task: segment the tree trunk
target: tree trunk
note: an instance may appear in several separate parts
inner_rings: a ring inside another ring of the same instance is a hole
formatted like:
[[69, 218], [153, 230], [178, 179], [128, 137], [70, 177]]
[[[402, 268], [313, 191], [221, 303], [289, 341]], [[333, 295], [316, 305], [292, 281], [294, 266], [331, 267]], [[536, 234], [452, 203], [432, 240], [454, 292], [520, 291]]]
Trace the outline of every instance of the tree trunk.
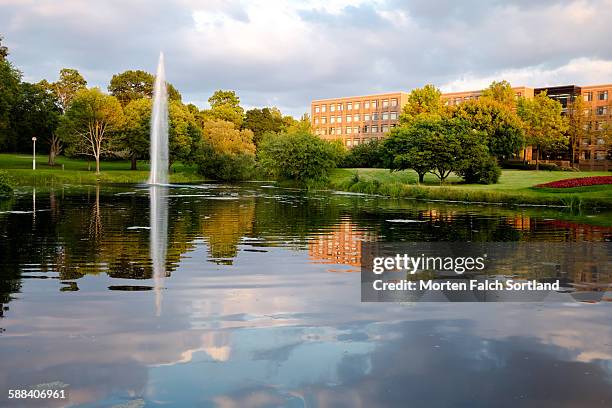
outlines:
[[539, 170], [539, 164], [540, 150], [541, 150], [539, 146], [537, 147], [536, 160], [536, 170]]
[[55, 164], [55, 152], [52, 146], [49, 151], [48, 161], [48, 165], [50, 166], [54, 166]]
[[96, 174], [99, 175], [100, 173], [100, 160], [99, 156], [96, 156]]
[[418, 173], [419, 181], [419, 183], [423, 183], [424, 181], [424, 177], [425, 173]]
[[131, 170], [137, 170], [137, 159], [135, 155], [134, 154], [131, 158]]

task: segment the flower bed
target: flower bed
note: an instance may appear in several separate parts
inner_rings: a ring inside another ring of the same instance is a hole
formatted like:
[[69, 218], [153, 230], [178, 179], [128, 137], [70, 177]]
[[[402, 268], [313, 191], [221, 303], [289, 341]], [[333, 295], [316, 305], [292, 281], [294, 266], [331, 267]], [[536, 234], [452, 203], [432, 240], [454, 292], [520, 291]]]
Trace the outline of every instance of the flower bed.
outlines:
[[548, 188], [568, 188], [588, 186], [612, 184], [612, 176], [591, 176], [593, 177], [574, 178], [555, 181], [547, 183], [541, 184], [536, 185], [535, 187]]

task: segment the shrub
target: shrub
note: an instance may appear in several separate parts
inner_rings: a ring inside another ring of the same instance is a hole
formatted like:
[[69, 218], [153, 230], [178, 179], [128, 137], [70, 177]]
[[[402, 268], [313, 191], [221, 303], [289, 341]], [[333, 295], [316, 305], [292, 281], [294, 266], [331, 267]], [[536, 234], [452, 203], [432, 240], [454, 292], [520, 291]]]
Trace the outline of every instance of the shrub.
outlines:
[[[508, 169], [527, 170], [536, 170], [536, 165], [534, 164], [527, 163], [515, 161], [506, 161], [502, 163], [502, 168]], [[564, 169], [553, 163], [539, 163], [539, 170], [552, 171], [560, 171]]]
[[375, 140], [353, 147], [344, 158], [339, 165], [339, 167], [352, 168], [387, 168], [384, 155], [385, 155], [382, 141]]
[[198, 173], [208, 178], [217, 180], [230, 181], [246, 180], [253, 175], [255, 168], [255, 160], [254, 155], [247, 153], [225, 153], [217, 151], [208, 143], [203, 141], [195, 153], [193, 160], [196, 165]]
[[607, 185], [612, 184], [612, 176], [590, 176], [592, 177], [575, 178], [560, 180], [542, 184], [537, 185], [534, 187], [547, 188], [568, 188], [589, 186], [598, 185]]
[[501, 169], [494, 158], [490, 156], [486, 156], [482, 158], [474, 158], [461, 168], [457, 170], [457, 174], [461, 176], [466, 183], [491, 184], [497, 183], [501, 173]]
[[12, 186], [12, 182], [8, 176], [7, 172], [0, 171], [0, 196], [8, 196], [12, 194], [13, 190]]
[[259, 146], [257, 157], [260, 165], [267, 174], [281, 180], [292, 180], [304, 185], [313, 186], [319, 182], [327, 179], [330, 170], [334, 168], [341, 159], [342, 151], [337, 143], [325, 141], [305, 131], [297, 131], [292, 133], [270, 134], [266, 135]]

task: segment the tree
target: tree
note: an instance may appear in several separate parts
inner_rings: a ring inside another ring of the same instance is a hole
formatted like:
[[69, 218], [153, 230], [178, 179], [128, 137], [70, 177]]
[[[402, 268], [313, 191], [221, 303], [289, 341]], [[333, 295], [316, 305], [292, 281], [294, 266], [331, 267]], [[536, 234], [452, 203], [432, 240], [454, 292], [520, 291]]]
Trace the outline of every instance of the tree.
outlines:
[[114, 154], [114, 138], [123, 125], [124, 116], [120, 103], [114, 96], [105, 94], [98, 88], [79, 90], [71, 102], [67, 111], [61, 122], [61, 133], [70, 144], [70, 151], [75, 154], [83, 154], [93, 156], [96, 162], [96, 174], [100, 174], [100, 157], [105, 154]]
[[567, 125], [568, 143], [570, 158], [570, 165], [573, 167], [577, 161], [575, 156], [579, 149], [579, 144], [582, 139], [589, 138], [590, 128], [590, 121], [589, 114], [590, 110], [586, 107], [582, 97], [578, 96], [568, 104], [567, 115]]
[[429, 120], [421, 119], [416, 121], [409, 125], [396, 127], [390, 133], [389, 137], [383, 141], [383, 147], [386, 155], [390, 157], [389, 164], [391, 171], [399, 171], [409, 169], [413, 169], [418, 175], [419, 183], [423, 183], [425, 174], [433, 168], [433, 161], [429, 138], [433, 125]]
[[524, 146], [525, 138], [523, 125], [515, 112], [510, 108], [494, 99], [488, 98], [482, 98], [478, 100], [470, 100], [459, 105], [454, 113], [455, 117], [468, 121], [472, 128], [484, 132], [487, 137], [487, 143], [490, 153], [495, 156], [501, 158], [507, 158], [518, 151]]
[[[144, 97], [151, 98], [153, 94], [155, 76], [142, 70], [128, 70], [121, 73], [113, 75], [107, 90], [119, 100], [123, 107], [134, 100], [139, 99]], [[167, 83], [168, 100], [181, 102], [181, 96], [177, 89], [172, 84]]]
[[236, 128], [240, 128], [242, 125], [244, 117], [244, 110], [240, 105], [240, 100], [234, 91], [216, 90], [208, 100], [211, 108], [200, 113], [200, 118], [201, 122], [204, 122], [212, 120], [222, 120], [232, 122]]
[[0, 61], [2, 61], [6, 59], [6, 58], [9, 54], [8, 49], [7, 47], [2, 45], [3, 38], [4, 37], [0, 35]]
[[19, 94], [19, 86], [21, 82], [21, 73], [13, 67], [11, 63], [5, 58], [9, 51], [4, 47], [3, 55], [0, 59], [0, 149], [7, 149], [13, 143], [14, 137], [13, 130], [11, 126], [11, 111]]
[[276, 134], [272, 133], [266, 134], [259, 147], [257, 156], [260, 164], [269, 175], [282, 180], [293, 180], [301, 184], [309, 185], [326, 179], [330, 170], [335, 167], [339, 160], [339, 151], [337, 146], [321, 139], [307, 132], [301, 132]]
[[437, 118], [448, 114], [449, 110], [444, 104], [441, 98], [442, 92], [430, 83], [422, 88], [416, 88], [410, 92], [407, 103], [404, 107], [399, 119], [400, 124], [403, 125], [410, 124], [420, 116], [423, 115], [430, 116]]
[[482, 97], [490, 99], [496, 101], [505, 106], [512, 109], [512, 108], [516, 107], [516, 102], [515, 93], [512, 88], [510, 83], [504, 80], [500, 81], [501, 82], [493, 81], [482, 93]]
[[125, 108], [124, 113], [125, 119], [122, 131], [119, 137], [119, 141], [126, 151], [131, 161], [131, 170], [137, 170], [137, 160], [146, 158], [149, 154], [150, 142], [150, 127], [152, 104], [151, 99], [146, 98], [142, 98], [131, 101]]
[[565, 148], [568, 143], [568, 139], [566, 135], [567, 127], [566, 119], [562, 115], [562, 107], [560, 103], [548, 97], [545, 92], [541, 92], [532, 99], [520, 98], [517, 111], [525, 126], [526, 138], [526, 142], [531, 145], [536, 147], [536, 169], [539, 169], [539, 160], [543, 151], [558, 151]]
[[188, 163], [191, 159], [191, 155], [201, 139], [201, 131], [197, 124], [196, 119], [187, 106], [177, 101], [171, 101], [168, 108], [169, 118], [169, 165], [178, 160]]
[[81, 90], [86, 89], [87, 82], [76, 69], [64, 68], [60, 70], [59, 80], [50, 85], [57, 97], [63, 114], [66, 111], [75, 94]]
[[367, 143], [363, 143], [356, 146], [349, 150], [345, 157], [342, 159], [341, 167], [354, 168], [385, 168], [390, 164], [386, 163], [384, 146], [383, 141], [375, 139]]
[[273, 110], [267, 107], [260, 109], [256, 108], [246, 111], [245, 118], [242, 126], [246, 129], [250, 129], [254, 135], [254, 141], [255, 145], [258, 145], [263, 135], [268, 132], [278, 132], [282, 130], [284, 126], [283, 118], [279, 110], [278, 114], [273, 114]]

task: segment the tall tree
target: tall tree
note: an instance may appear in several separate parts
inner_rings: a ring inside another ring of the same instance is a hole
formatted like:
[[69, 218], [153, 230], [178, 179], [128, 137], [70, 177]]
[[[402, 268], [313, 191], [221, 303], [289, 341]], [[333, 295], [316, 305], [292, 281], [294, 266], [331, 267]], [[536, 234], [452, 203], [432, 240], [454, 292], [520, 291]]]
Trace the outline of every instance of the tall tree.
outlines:
[[568, 144], [568, 138], [566, 133], [568, 128], [566, 118], [562, 116], [562, 107], [560, 103], [548, 97], [544, 91], [532, 99], [520, 98], [517, 111], [525, 126], [526, 136], [526, 142], [531, 145], [536, 147], [536, 169], [539, 169], [539, 161], [542, 156], [542, 151], [555, 152], [564, 149]]
[[61, 69], [58, 81], [51, 84], [52, 88], [56, 94], [59, 101], [59, 105], [64, 113], [77, 92], [86, 88], [87, 82], [79, 72], [76, 69], [64, 68]]
[[114, 96], [105, 94], [98, 88], [78, 90], [61, 121], [61, 132], [64, 136], [64, 140], [68, 140], [70, 144], [70, 151], [75, 154], [83, 154], [92, 156], [96, 163], [96, 174], [100, 174], [100, 159], [102, 155], [116, 153], [114, 139], [122, 128], [124, 119], [123, 111], [119, 102]]
[[131, 161], [131, 170], [137, 170], [137, 160], [146, 158], [149, 154], [150, 142], [150, 127], [152, 104], [151, 98], [141, 98], [131, 101], [124, 109], [124, 113], [125, 119], [123, 128], [118, 139], [122, 147], [126, 152]]
[[195, 148], [201, 139], [201, 130], [197, 125], [196, 119], [187, 106], [177, 101], [171, 101], [169, 105], [169, 165], [178, 160], [186, 162], [190, 161]]
[[11, 111], [19, 96], [20, 85], [21, 81], [21, 73], [13, 67], [11, 63], [6, 58], [1, 58], [0, 61], [0, 149], [10, 149], [14, 144], [15, 135], [11, 123]]
[[236, 128], [241, 128], [244, 118], [244, 110], [240, 105], [240, 100], [234, 91], [224, 90], [216, 90], [208, 100], [211, 107], [210, 109], [202, 111], [200, 115], [200, 121], [205, 122], [211, 120], [222, 120], [232, 122]]
[[493, 81], [482, 93], [482, 97], [491, 99], [500, 103], [508, 108], [512, 108], [516, 107], [516, 102], [515, 93], [512, 88], [510, 83], [506, 80], [498, 81]]
[[6, 59], [6, 58], [9, 54], [8, 49], [7, 47], [2, 45], [3, 38], [4, 37], [0, 35], [0, 61], [2, 61]]
[[519, 152], [524, 145], [525, 138], [523, 125], [516, 113], [511, 108], [492, 98], [481, 98], [481, 99], [467, 101], [458, 106], [454, 113], [454, 116], [468, 121], [473, 128], [484, 132], [487, 137], [487, 142], [490, 153], [499, 158], [508, 158], [513, 154]]
[[261, 109], [256, 108], [246, 111], [245, 117], [242, 128], [249, 129], [253, 132], [255, 145], [258, 145], [263, 135], [267, 132], [278, 132], [282, 130], [284, 126], [283, 116], [279, 114], [273, 114], [273, 111], [269, 108], [266, 107]]
[[449, 113], [449, 109], [444, 104], [441, 98], [442, 92], [433, 85], [428, 84], [421, 88], [413, 89], [409, 94], [407, 103], [404, 107], [399, 119], [400, 124], [409, 124], [421, 116], [430, 116], [435, 118], [439, 118]]
[[[128, 70], [121, 73], [113, 75], [107, 90], [119, 100], [123, 107], [134, 100], [146, 97], [151, 98], [153, 93], [155, 76], [143, 70]], [[181, 96], [177, 89], [172, 84], [167, 83], [168, 98], [172, 101], [181, 101]]]
[[573, 167], [577, 161], [576, 154], [578, 151], [581, 140], [586, 139], [590, 139], [590, 134], [592, 130], [590, 127], [590, 121], [592, 113], [590, 109], [588, 109], [581, 96], [577, 96], [568, 104], [567, 113], [567, 124], [568, 144], [570, 159], [570, 165]]

